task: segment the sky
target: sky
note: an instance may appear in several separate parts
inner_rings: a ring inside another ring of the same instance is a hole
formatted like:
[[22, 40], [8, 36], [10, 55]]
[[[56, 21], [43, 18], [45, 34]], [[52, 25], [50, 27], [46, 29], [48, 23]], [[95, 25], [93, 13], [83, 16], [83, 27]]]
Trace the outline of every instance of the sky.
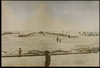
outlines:
[[99, 31], [99, 1], [2, 1], [2, 31], [54, 31], [58, 30], [57, 31], [61, 30], [70, 31]]

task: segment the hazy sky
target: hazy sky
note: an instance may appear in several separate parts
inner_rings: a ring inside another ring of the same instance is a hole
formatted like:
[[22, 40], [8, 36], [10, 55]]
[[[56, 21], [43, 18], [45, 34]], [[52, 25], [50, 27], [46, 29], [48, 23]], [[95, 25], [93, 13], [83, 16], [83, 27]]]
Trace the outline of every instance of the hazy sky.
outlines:
[[31, 31], [44, 30], [48, 31], [49, 30], [60, 30], [83, 31], [99, 31], [99, 1], [2, 1], [2, 30], [5, 31]]

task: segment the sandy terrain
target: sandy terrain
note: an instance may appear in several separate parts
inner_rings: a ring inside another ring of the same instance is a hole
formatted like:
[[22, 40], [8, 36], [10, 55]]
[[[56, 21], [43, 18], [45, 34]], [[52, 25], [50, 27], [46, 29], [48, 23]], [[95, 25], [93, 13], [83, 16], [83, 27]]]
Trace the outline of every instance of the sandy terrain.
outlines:
[[[75, 54], [71, 55], [59, 55], [51, 56], [51, 62], [50, 66], [99, 66], [99, 60], [98, 62], [99, 58], [99, 53], [93, 53], [89, 54], [79, 54], [73, 55]], [[2, 58], [2, 66], [44, 66], [45, 60], [44, 61], [45, 57], [43, 56], [34, 56], [32, 57], [15, 57], [11, 58], [13, 57], [10, 57], [6, 58], [8, 57]]]
[[[56, 41], [56, 37], [58, 36], [52, 35], [46, 34], [48, 35], [44, 36], [41, 34], [36, 34], [32, 37], [18, 37], [18, 35], [6, 35], [2, 36], [2, 50], [8, 52], [5, 54], [18, 54], [18, 49], [21, 48], [22, 48], [23, 52], [26, 52], [30, 50], [40, 50], [42, 51], [47, 50], [51, 51], [58, 50], [69, 50], [69, 51], [74, 49], [78, 47], [76, 46], [79, 45], [85, 47], [89, 46], [90, 48], [93, 47], [99, 47], [99, 37], [97, 36], [82, 36], [84, 37], [80, 36], [79, 38], [72, 38], [62, 37], [58, 37], [62, 39], [62, 42], [61, 43], [57, 43]], [[77, 66], [98, 66], [99, 58], [97, 57], [99, 57], [98, 53], [92, 53], [90, 54], [81, 54], [65, 55], [60, 55], [52, 56], [51, 64], [50, 66]], [[35, 56], [33, 57], [19, 57], [21, 58], [17, 57], [11, 58], [12, 57], [6, 58], [2, 58], [2, 66], [8, 65], [6, 66], [11, 66], [16, 65], [14, 66], [22, 65], [35, 66], [33, 65], [38, 66], [44, 66], [44, 56], [40, 56], [36, 57]], [[9, 62], [10, 60], [10, 64]]]

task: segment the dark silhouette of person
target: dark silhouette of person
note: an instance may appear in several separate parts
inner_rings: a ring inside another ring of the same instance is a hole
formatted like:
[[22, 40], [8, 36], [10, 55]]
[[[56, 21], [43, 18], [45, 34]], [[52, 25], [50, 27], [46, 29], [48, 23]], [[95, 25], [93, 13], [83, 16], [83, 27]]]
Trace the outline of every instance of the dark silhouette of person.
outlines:
[[59, 39], [57, 35], [57, 39], [56, 39], [58, 43]]
[[60, 44], [61, 43], [61, 39], [59, 39]]
[[22, 52], [21, 48], [19, 48], [19, 58], [21, 56], [21, 52]]
[[70, 35], [68, 35], [68, 38], [70, 38]]
[[51, 59], [50, 52], [49, 51], [45, 51], [45, 67], [49, 67]]

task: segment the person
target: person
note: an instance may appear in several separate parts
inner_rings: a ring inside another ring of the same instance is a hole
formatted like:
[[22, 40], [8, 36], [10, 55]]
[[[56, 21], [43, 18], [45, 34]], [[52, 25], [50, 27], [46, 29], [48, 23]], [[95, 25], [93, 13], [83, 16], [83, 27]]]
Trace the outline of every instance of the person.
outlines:
[[49, 51], [45, 51], [45, 67], [49, 67], [51, 60], [50, 52]]
[[70, 35], [68, 35], [68, 38], [70, 38]]
[[21, 52], [22, 52], [21, 48], [19, 48], [19, 58], [21, 56]]
[[59, 40], [60, 44], [61, 42], [61, 37]]
[[57, 39], [56, 39], [58, 43], [59, 39], [57, 35]]

